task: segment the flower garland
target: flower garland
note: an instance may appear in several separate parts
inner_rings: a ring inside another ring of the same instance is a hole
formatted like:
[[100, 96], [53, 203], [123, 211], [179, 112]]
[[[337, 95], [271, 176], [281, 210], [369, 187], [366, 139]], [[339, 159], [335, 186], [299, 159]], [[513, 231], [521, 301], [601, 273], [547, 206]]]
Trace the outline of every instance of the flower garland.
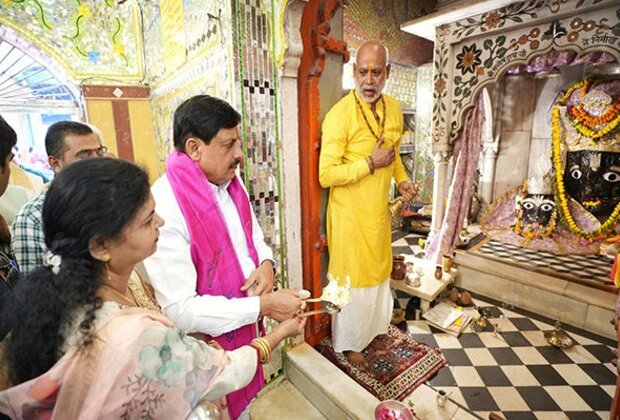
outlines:
[[564, 96], [552, 110], [552, 157], [555, 176], [556, 196], [558, 200], [558, 205], [562, 219], [572, 233], [591, 242], [607, 237], [616, 225], [620, 214], [620, 203], [618, 203], [609, 218], [594, 231], [586, 232], [577, 225], [570, 212], [563, 179], [563, 166], [561, 158], [561, 141], [560, 118], [560, 106], [564, 104], [566, 100], [574, 90], [580, 87], [585, 82], [581, 82], [570, 88]]
[[[556, 226], [557, 212], [557, 208], [554, 209], [549, 222], [546, 226], [538, 225], [540, 226], [534, 227], [531, 223], [524, 227], [523, 224], [523, 209], [521, 206], [517, 213], [515, 224], [512, 228], [515, 233], [525, 238], [525, 245], [534, 239], [541, 239], [549, 237], [554, 231]], [[527, 188], [527, 182], [522, 189], [521, 197], [525, 199]]]
[[[575, 106], [571, 106], [567, 107], [570, 122], [580, 134], [593, 140], [597, 140], [614, 130], [620, 123], [620, 102], [615, 102], [605, 114], [597, 117], [593, 117], [584, 110], [581, 103]], [[589, 80], [585, 80], [576, 84], [569, 88], [564, 96], [558, 101], [557, 105], [563, 106], [574, 91], [581, 88], [581, 98], [585, 96], [591, 84]], [[597, 129], [594, 127], [600, 127]]]

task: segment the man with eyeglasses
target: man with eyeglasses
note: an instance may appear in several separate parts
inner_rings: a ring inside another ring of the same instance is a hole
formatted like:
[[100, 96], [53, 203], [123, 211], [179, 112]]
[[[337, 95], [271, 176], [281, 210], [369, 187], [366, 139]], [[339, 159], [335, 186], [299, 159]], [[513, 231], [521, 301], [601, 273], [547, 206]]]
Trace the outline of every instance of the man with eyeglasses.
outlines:
[[[71, 121], [59, 121], [49, 126], [45, 139], [45, 144], [49, 163], [56, 175], [65, 167], [76, 161], [92, 157], [103, 157], [107, 152], [107, 148], [101, 144], [101, 137], [88, 125], [83, 123]], [[20, 271], [24, 274], [42, 264], [46, 247], [44, 239], [42, 220], [42, 209], [46, 193], [45, 189], [44, 191], [25, 204], [16, 215], [12, 226], [13, 234], [11, 243]]]

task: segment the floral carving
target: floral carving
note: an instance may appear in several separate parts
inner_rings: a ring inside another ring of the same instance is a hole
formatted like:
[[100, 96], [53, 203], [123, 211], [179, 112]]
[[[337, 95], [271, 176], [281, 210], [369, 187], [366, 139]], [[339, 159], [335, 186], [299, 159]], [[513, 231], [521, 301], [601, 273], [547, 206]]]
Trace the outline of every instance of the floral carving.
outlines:
[[503, 26], [504, 22], [501, 15], [499, 11], [496, 10], [483, 15], [483, 24], [486, 29], [494, 29], [494, 28]]
[[503, 27], [507, 21], [518, 23], [524, 22], [524, 17], [528, 17], [535, 20], [537, 17], [535, 10], [543, 6], [545, 2], [540, 0], [534, 0], [527, 2], [519, 2], [512, 5], [483, 14], [480, 19], [471, 18], [467, 18], [456, 23], [456, 27], [453, 34], [456, 38], [466, 37], [473, 34], [477, 30], [481, 32], [485, 32], [494, 29]]
[[435, 87], [434, 85], [435, 92], [439, 95], [446, 91], [446, 82], [444, 78], [437, 78], [435, 81]]
[[464, 45], [462, 52], [456, 56], [457, 62], [456, 68], [461, 70], [462, 75], [469, 73], [474, 73], [477, 66], [479, 66], [482, 62], [480, 58], [482, 51], [476, 48], [476, 44], [473, 44], [468, 47]]
[[[600, 50], [601, 46], [612, 49], [616, 55], [620, 52], [616, 39], [620, 36], [620, 8], [607, 6], [605, 10], [593, 6], [602, 0], [584, 0], [577, 3], [565, 0], [530, 0], [514, 4], [476, 16], [438, 27], [436, 33], [434, 72], [433, 143], [451, 142], [456, 138], [461, 126], [463, 112], [469, 108], [482, 86], [495, 79], [511, 66], [528, 63], [540, 51], [555, 49], [560, 51], [580, 49], [580, 53]], [[579, 9], [583, 4], [583, 9], [576, 13], [574, 9]]]

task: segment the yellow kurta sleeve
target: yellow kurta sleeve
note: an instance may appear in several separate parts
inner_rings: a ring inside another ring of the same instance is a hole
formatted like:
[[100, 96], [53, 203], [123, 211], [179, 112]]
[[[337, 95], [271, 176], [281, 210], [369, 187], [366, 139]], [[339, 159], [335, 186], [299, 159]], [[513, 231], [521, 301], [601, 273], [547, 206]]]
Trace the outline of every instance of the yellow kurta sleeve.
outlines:
[[[395, 149], [396, 153], [394, 164], [394, 168], [393, 177], [397, 184], [397, 185], [404, 181], [408, 180], [409, 178], [406, 172], [400, 156], [400, 148], [402, 137], [397, 141]], [[402, 111], [397, 101], [394, 101], [397, 109], [396, 113], [400, 116], [400, 127], [399, 132], [403, 133], [403, 128]]]
[[344, 159], [347, 143], [349, 139], [349, 133], [348, 124], [344, 121], [351, 117], [339, 115], [339, 109], [334, 109], [326, 115], [322, 128], [322, 138], [319, 165], [319, 181], [322, 187], [326, 188], [334, 186], [339, 186], [356, 182], [360, 179], [370, 174], [370, 169], [367, 162], [364, 158], [349, 162]]

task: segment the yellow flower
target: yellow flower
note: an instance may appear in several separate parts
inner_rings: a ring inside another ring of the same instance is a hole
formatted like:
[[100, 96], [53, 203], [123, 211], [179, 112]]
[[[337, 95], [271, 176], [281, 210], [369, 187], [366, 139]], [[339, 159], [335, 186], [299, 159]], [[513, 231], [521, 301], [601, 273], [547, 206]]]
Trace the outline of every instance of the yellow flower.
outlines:
[[125, 50], [125, 49], [124, 45], [118, 42], [114, 42], [113, 47], [113, 51], [116, 53], [120, 54], [124, 54]]
[[83, 3], [81, 3], [77, 8], [78, 14], [84, 16], [82, 17], [87, 18], [91, 16], [93, 14], [92, 13], [89, 7]]
[[5, 3], [7, 7], [12, 8], [13, 6], [13, 1], [11, 0], [4, 0], [4, 4]]

